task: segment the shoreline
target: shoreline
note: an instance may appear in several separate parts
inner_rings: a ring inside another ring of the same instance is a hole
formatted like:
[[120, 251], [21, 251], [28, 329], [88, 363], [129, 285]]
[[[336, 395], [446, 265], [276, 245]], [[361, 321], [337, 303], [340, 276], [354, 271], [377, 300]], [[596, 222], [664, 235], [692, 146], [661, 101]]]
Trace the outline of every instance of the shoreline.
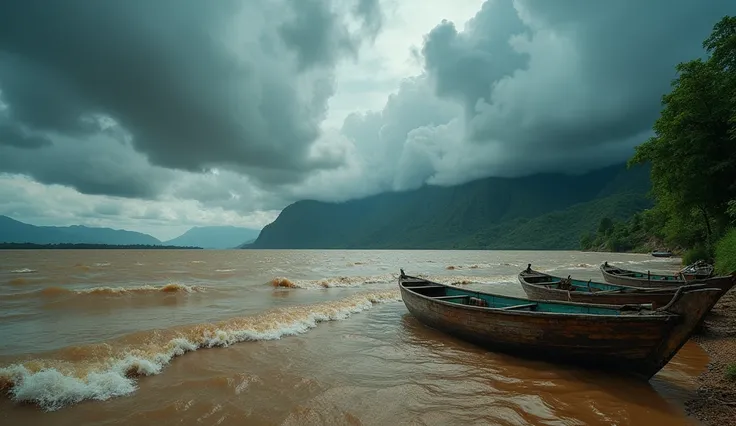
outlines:
[[692, 397], [685, 402], [685, 410], [688, 416], [693, 417], [705, 425], [721, 425], [730, 424], [736, 416], [736, 378], [727, 378], [727, 365], [736, 365], [736, 310], [736, 290], [732, 289], [720, 299], [705, 319], [702, 332], [692, 336], [692, 340], [698, 344], [707, 353], [709, 360], [706, 370], [697, 377], [697, 389]]

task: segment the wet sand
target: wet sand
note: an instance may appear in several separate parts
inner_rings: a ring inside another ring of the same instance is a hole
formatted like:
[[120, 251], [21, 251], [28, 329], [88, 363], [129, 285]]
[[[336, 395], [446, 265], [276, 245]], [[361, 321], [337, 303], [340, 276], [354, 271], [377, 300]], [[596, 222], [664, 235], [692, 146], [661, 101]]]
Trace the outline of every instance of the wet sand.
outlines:
[[732, 365], [736, 366], [736, 289], [732, 289], [719, 301], [705, 320], [705, 325], [701, 333], [694, 336], [691, 340], [698, 343], [709, 355], [710, 361], [707, 370], [698, 377], [698, 388], [695, 396], [686, 402], [687, 412], [706, 425], [727, 425], [736, 423], [736, 377], [732, 378], [727, 377], [727, 366]]

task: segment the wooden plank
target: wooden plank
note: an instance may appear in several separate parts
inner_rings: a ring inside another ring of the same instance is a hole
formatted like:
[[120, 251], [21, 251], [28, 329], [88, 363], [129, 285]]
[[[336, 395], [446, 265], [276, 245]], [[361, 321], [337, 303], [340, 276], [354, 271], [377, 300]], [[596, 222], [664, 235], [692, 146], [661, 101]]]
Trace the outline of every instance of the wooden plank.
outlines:
[[432, 299], [445, 300], [454, 299], [458, 299], [465, 298], [469, 299], [471, 297], [468, 295], [454, 295], [452, 296], [442, 296], [432, 297]]
[[531, 304], [526, 304], [510, 306], [500, 308], [500, 310], [507, 310], [520, 309], [534, 307], [538, 305], [537, 303], [529, 303]]
[[428, 289], [445, 288], [444, 286], [436, 285], [425, 285], [423, 286], [404, 286], [405, 289], [413, 290], [422, 289]]

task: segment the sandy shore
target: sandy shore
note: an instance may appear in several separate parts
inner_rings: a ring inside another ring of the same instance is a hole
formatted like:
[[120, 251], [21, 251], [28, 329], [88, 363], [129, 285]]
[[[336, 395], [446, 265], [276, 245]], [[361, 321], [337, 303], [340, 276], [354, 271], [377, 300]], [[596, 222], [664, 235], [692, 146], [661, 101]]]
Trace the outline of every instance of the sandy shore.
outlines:
[[736, 378], [732, 379], [728, 378], [726, 373], [728, 365], [736, 365], [736, 287], [722, 297], [705, 320], [704, 330], [691, 338], [696, 342], [707, 352], [710, 358], [708, 369], [699, 376], [697, 393], [692, 399], [686, 402], [686, 409], [688, 413], [706, 425], [717, 425], [721, 426], [736, 423]]

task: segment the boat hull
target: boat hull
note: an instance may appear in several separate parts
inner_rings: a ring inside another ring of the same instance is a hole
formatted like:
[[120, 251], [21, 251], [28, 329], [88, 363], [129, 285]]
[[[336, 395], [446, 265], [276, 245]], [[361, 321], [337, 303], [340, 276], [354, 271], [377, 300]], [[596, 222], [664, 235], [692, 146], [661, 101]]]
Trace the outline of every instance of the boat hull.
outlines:
[[581, 303], [617, 305], [640, 304], [652, 304], [653, 308], [664, 306], [672, 300], [675, 290], [664, 290], [644, 293], [604, 294], [591, 293], [587, 292], [568, 291], [557, 289], [546, 288], [528, 283], [520, 279], [521, 286], [529, 298], [536, 300], [551, 300], [568, 301]]
[[409, 312], [425, 325], [487, 349], [525, 357], [575, 365], [589, 368], [621, 372], [647, 380], [659, 370], [656, 359], [651, 356], [652, 351], [675, 324], [674, 319], [665, 317], [655, 320], [639, 317], [615, 317], [601, 320], [573, 316], [545, 318], [507, 312], [489, 313], [482, 308], [459, 306], [427, 299], [402, 289], [402, 298]]
[[422, 324], [458, 338], [491, 350], [526, 357], [597, 369], [614, 371], [648, 380], [669, 362], [687, 340], [722, 294], [721, 289], [684, 286], [678, 289], [670, 302], [665, 306], [656, 310], [644, 309], [640, 306], [622, 307], [552, 301], [533, 301], [529, 299], [463, 289], [405, 275], [402, 269], [399, 279], [400, 294], [407, 309]]
[[[612, 284], [645, 288], [657, 288], [678, 287], [691, 283], [688, 281], [676, 278], [674, 275], [650, 275], [649, 277], [644, 273], [642, 277], [634, 276], [625, 276], [614, 272], [619, 271], [634, 274], [640, 274], [637, 272], [624, 270], [602, 264], [600, 268], [601, 273], [605, 281]], [[665, 280], [659, 277], [667, 277]]]

